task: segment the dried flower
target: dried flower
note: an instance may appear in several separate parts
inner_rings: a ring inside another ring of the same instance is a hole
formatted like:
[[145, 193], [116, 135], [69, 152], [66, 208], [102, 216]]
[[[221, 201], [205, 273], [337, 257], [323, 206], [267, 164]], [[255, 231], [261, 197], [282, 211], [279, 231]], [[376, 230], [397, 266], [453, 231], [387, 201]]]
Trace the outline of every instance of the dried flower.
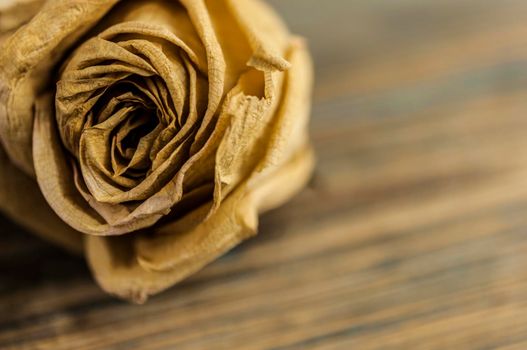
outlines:
[[305, 185], [313, 167], [313, 157], [307, 134], [312, 70], [309, 56], [301, 40], [291, 35], [272, 11], [258, 0], [126, 0], [72, 0], [20, 1], [3, 12], [4, 25], [0, 24], [0, 136], [4, 151], [0, 151], [0, 199], [3, 210], [39, 233], [71, 248], [83, 248], [97, 282], [108, 292], [138, 302], [174, 284], [257, 232], [258, 214], [282, 204]]

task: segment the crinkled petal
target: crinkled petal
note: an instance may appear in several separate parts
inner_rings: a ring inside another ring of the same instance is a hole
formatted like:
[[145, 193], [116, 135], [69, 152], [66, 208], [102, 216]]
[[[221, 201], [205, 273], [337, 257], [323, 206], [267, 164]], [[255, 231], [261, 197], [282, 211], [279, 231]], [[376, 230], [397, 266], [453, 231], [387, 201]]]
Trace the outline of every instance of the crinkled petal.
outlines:
[[11, 160], [28, 174], [34, 174], [32, 158], [32, 132], [34, 116], [34, 104], [39, 91], [47, 85], [54, 66], [63, 58], [63, 54], [84, 34], [91, 28], [110, 10], [117, 0], [49, 0], [31, 21], [7, 39], [0, 48], [0, 140]]
[[42, 195], [36, 182], [11, 163], [7, 155], [0, 145], [0, 210], [18, 223], [47, 240], [64, 247], [69, 250], [78, 253], [82, 253], [83, 249], [83, 234], [75, 230], [62, 221], [53, 211]]

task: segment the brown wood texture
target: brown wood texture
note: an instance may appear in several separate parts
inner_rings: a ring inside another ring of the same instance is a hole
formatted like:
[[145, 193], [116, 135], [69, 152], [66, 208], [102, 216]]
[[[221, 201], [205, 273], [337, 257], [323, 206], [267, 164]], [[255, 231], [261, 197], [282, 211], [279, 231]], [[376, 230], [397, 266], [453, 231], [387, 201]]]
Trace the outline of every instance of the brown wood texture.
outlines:
[[476, 349], [527, 349], [527, 3], [523, 0], [374, 0], [275, 0], [271, 3], [282, 13], [294, 31], [307, 37], [317, 64], [312, 133], [318, 156], [317, 173], [310, 187], [284, 207], [262, 216], [260, 234], [187, 280], [141, 306], [130, 305], [107, 296], [94, 283], [83, 261], [32, 237], [4, 218], [0, 222], [0, 349]]

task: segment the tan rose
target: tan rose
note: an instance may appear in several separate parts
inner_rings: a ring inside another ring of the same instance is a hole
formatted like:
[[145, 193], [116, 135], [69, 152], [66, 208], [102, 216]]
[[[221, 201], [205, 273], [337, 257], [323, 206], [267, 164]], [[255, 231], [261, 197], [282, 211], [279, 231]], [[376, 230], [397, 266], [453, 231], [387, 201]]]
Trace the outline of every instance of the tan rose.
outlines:
[[4, 6], [0, 27], [0, 137], [4, 150], [0, 150], [0, 205], [4, 211], [40, 234], [73, 249], [83, 249], [97, 281], [107, 292], [138, 302], [174, 284], [256, 233], [258, 214], [282, 204], [304, 186], [312, 170], [313, 158], [307, 134], [312, 70], [309, 56], [301, 40], [291, 36], [270, 8], [258, 0], [91, 0], [17, 0], [14, 6]]

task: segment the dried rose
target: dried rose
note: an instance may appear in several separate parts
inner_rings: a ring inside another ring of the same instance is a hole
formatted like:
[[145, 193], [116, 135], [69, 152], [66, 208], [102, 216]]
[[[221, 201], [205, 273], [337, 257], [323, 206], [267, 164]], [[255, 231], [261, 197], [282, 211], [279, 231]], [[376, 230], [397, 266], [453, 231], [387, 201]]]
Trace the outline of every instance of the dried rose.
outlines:
[[[2, 29], [0, 56], [0, 136], [5, 152], [1, 152], [0, 197], [4, 210], [36, 231], [70, 247], [78, 247], [82, 237], [84, 251], [96, 279], [107, 292], [138, 302], [174, 284], [256, 233], [258, 214], [282, 204], [305, 185], [313, 167], [313, 157], [307, 134], [312, 70], [309, 56], [301, 40], [292, 36], [272, 11], [258, 0], [126, 0], [64, 0], [26, 1], [27, 11], [10, 12], [11, 24]], [[12, 34], [7, 32], [25, 21], [29, 21]], [[46, 202], [67, 226], [46, 208]]]

